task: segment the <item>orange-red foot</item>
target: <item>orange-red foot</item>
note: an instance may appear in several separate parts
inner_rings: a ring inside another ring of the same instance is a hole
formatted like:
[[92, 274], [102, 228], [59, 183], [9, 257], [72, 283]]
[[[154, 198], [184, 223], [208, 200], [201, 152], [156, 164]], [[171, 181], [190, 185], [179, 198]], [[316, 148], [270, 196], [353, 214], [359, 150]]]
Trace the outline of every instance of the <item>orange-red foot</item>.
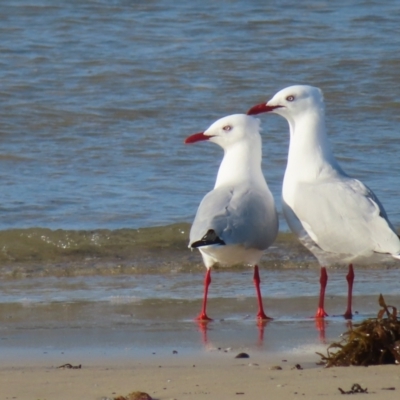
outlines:
[[260, 321], [273, 320], [273, 318], [269, 317], [263, 312], [258, 312], [257, 316], [257, 320]]
[[343, 316], [344, 316], [345, 319], [352, 319], [353, 314], [352, 313], [351, 311], [346, 311]]
[[197, 321], [212, 321], [212, 319], [208, 317], [206, 313], [200, 313], [196, 318]]
[[327, 316], [328, 316], [328, 315], [323, 308], [320, 307], [319, 306], [315, 315], [315, 318], [323, 318]]

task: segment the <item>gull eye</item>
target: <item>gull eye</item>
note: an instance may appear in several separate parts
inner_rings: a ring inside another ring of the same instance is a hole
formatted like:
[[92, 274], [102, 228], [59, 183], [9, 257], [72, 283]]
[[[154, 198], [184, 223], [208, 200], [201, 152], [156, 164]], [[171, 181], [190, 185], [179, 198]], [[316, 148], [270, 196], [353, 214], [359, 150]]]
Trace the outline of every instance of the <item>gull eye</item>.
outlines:
[[232, 126], [228, 125], [227, 125], [222, 128], [222, 129], [227, 132], [231, 131], [232, 130]]
[[289, 96], [288, 97], [287, 95], [286, 100], [290, 102], [294, 101], [295, 97], [292, 95]]

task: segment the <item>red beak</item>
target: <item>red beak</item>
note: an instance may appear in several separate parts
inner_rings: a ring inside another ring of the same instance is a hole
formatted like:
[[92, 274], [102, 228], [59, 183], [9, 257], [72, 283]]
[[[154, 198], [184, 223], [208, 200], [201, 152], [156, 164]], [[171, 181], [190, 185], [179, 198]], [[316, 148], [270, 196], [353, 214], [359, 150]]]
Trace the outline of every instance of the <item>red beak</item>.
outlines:
[[247, 115], [255, 115], [266, 112], [270, 112], [277, 108], [282, 107], [280, 106], [269, 106], [268, 104], [264, 103], [253, 106], [252, 109], [251, 107], [247, 113]]
[[192, 135], [186, 138], [184, 142], [186, 144], [194, 143], [200, 141], [204, 141], [209, 140], [211, 136], [207, 136], [202, 132], [200, 132]]

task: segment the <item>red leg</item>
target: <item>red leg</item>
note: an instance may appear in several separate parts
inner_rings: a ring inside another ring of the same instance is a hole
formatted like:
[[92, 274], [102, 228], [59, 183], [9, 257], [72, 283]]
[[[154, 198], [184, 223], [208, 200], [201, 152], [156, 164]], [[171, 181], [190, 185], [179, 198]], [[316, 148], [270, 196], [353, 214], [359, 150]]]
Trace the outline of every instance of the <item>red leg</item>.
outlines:
[[346, 279], [348, 283], [348, 290], [347, 309], [345, 313], [344, 312], [344, 316], [347, 320], [352, 318], [352, 294], [354, 278], [354, 274], [353, 265], [349, 263], [348, 271], [348, 275], [347, 273]]
[[211, 320], [207, 315], [206, 311], [207, 301], [208, 289], [211, 282], [211, 269], [207, 269], [207, 270], [204, 281], [204, 295], [202, 308], [201, 312], [196, 319], [196, 320], [203, 321], [207, 321]]
[[324, 307], [325, 289], [326, 289], [328, 278], [326, 267], [321, 267], [320, 280], [320, 292], [318, 308], [316, 313], [315, 318], [323, 318], [329, 315], [325, 312]]
[[254, 270], [254, 275], [253, 279], [257, 294], [258, 304], [258, 308], [257, 319], [260, 320], [269, 320], [273, 319], [269, 317], [264, 313], [260, 288], [260, 283], [259, 270], [257, 265], [255, 265]]

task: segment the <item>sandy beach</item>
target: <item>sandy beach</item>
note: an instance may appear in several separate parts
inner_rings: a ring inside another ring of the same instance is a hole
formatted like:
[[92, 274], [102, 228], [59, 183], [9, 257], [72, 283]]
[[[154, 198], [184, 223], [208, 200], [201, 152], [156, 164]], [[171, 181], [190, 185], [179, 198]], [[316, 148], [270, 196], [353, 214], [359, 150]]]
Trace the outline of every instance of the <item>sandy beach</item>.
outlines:
[[272, 357], [265, 353], [249, 352], [249, 359], [236, 359], [236, 351], [232, 349], [226, 352], [222, 350], [188, 356], [179, 353], [161, 357], [156, 355], [138, 360], [124, 361], [105, 359], [92, 360], [83, 364], [81, 369], [63, 369], [39, 359], [27, 362], [15, 361], [1, 367], [0, 372], [1, 399], [48, 399], [68, 400], [73, 399], [109, 399], [137, 391], [147, 392], [153, 399], [165, 400], [176, 399], [252, 399], [256, 398], [281, 399], [335, 399], [343, 396], [338, 388], [348, 391], [356, 382], [375, 398], [397, 399], [400, 388], [400, 371], [398, 366], [390, 366], [325, 368], [316, 365], [319, 356], [309, 354], [288, 356], [284, 354], [277, 354]]
[[[9, 295], [25, 293], [22, 300], [0, 304], [0, 400], [69, 400], [73, 399], [110, 400], [137, 391], [147, 392], [153, 399], [163, 400], [206, 399], [335, 399], [343, 396], [339, 390], [349, 391], [353, 384], [358, 384], [375, 398], [398, 399], [400, 387], [400, 370], [398, 366], [347, 367], [326, 368], [317, 364], [321, 359], [315, 352], [325, 353], [329, 344], [340, 339], [340, 335], [347, 330], [347, 323], [341, 315], [345, 306], [345, 297], [339, 288], [343, 282], [343, 270], [331, 270], [327, 302], [330, 316], [320, 323], [312, 318], [317, 302], [316, 294], [310, 295], [308, 286], [296, 286], [304, 279], [311, 282], [318, 271], [262, 271], [266, 278], [264, 305], [274, 320], [260, 327], [255, 320], [256, 304], [253, 292], [239, 292], [250, 285], [251, 271], [215, 272], [209, 308], [214, 320], [205, 326], [193, 320], [201, 304], [198, 294], [203, 274], [201, 269], [197, 274], [139, 276], [132, 281], [130, 277], [96, 279], [93, 284], [105, 294], [92, 300], [85, 297], [79, 298], [80, 293], [88, 293], [89, 277], [81, 281], [76, 278], [20, 282], [4, 281], [3, 292]], [[379, 309], [377, 291], [384, 291], [387, 304], [399, 305], [397, 292], [398, 270], [361, 270], [357, 271], [357, 291], [354, 300], [354, 323], [376, 316]], [[137, 285], [153, 288], [147, 297], [138, 298], [134, 291]], [[292, 297], [279, 296], [281, 289], [277, 282], [283, 282], [291, 291]], [[66, 364], [82, 367], [78, 369], [58, 368]], [[236, 359], [236, 354], [247, 353], [249, 358]], [[153, 293], [161, 290], [165, 293], [159, 300]], [[53, 301], [44, 301], [50, 292]], [[128, 286], [127, 295], [122, 292], [124, 285]], [[181, 295], [179, 287], [185, 288]]]
[[[205, 327], [191, 319], [163, 321], [156, 317], [151, 323], [141, 320], [140, 325], [132, 322], [121, 324], [112, 319], [97, 320], [80, 327], [82, 320], [72, 313], [73, 320], [67, 321], [58, 308], [60, 319], [47, 326], [44, 322], [52, 313], [40, 313], [41, 320], [10, 323], [12, 319], [18, 320], [18, 312], [3, 312], [0, 346], [2, 357], [0, 372], [0, 399], [36, 400], [65, 399], [110, 400], [139, 390], [158, 400], [259, 398], [278, 399], [334, 399], [342, 396], [340, 390], [349, 391], [354, 383], [374, 394], [374, 398], [397, 399], [400, 388], [400, 371], [398, 366], [344, 367], [325, 368], [319, 364], [322, 359], [315, 352], [325, 353], [329, 344], [340, 339], [340, 334], [347, 330], [345, 320], [340, 316], [333, 316], [318, 324], [311, 318], [288, 318], [283, 315], [260, 327], [253, 318], [214, 320]], [[340, 310], [343, 298], [334, 299], [333, 305]], [[34, 315], [38, 312], [34, 307], [24, 311]], [[235, 358], [239, 353], [246, 353], [249, 358]], [[355, 323], [365, 317], [356, 316]], [[77, 368], [60, 367], [66, 364]]]
[[[398, 366], [350, 367], [336, 367], [327, 369], [318, 364], [321, 359], [315, 352], [325, 353], [328, 345], [340, 339], [340, 335], [347, 330], [347, 323], [342, 316], [346, 298], [342, 295], [331, 295], [342, 280], [342, 272], [332, 270], [330, 292], [327, 300], [330, 316], [319, 323], [311, 317], [315, 311], [316, 295], [287, 298], [265, 297], [265, 307], [274, 319], [260, 327], [255, 320], [255, 302], [253, 297], [211, 297], [210, 311], [215, 319], [205, 326], [192, 320], [200, 306], [200, 299], [159, 299], [153, 298], [138, 300], [134, 297], [112, 298], [108, 301], [69, 301], [4, 303], [0, 307], [0, 352], [2, 356], [0, 367], [0, 400], [111, 399], [137, 391], [146, 392], [155, 400], [259, 398], [278, 399], [314, 398], [334, 399], [342, 396], [339, 388], [349, 392], [353, 384], [358, 384], [377, 398], [397, 399], [400, 388], [400, 371]], [[354, 323], [376, 316], [379, 309], [376, 294], [358, 293], [354, 301], [355, 310]], [[223, 293], [227, 281], [236, 289], [246, 285], [249, 273], [225, 273], [215, 274], [214, 293]], [[385, 270], [380, 283], [387, 291], [385, 298], [388, 304], [399, 304], [398, 296], [391, 294], [397, 289], [383, 283], [383, 276], [397, 283], [395, 271]], [[370, 282], [376, 281], [375, 272], [371, 270], [358, 270], [359, 288], [372, 293]], [[294, 287], [291, 282], [297, 275], [293, 269], [274, 278]], [[64, 364], [81, 365], [80, 369], [58, 368]], [[63, 283], [81, 289], [77, 281], [73, 279]], [[235, 359], [236, 354], [248, 353], [249, 358]], [[151, 276], [153, 285], [160, 288], [157, 276]], [[37, 284], [37, 293], [51, 290]], [[9, 280], [6, 289], [12, 294], [13, 286]], [[202, 275], [200, 271], [196, 278], [200, 283]], [[144, 285], [145, 276], [140, 276], [140, 282]], [[110, 291], [109, 286], [103, 286], [104, 292]], [[274, 275], [269, 271], [270, 282]], [[29, 296], [35, 299], [36, 291]]]

